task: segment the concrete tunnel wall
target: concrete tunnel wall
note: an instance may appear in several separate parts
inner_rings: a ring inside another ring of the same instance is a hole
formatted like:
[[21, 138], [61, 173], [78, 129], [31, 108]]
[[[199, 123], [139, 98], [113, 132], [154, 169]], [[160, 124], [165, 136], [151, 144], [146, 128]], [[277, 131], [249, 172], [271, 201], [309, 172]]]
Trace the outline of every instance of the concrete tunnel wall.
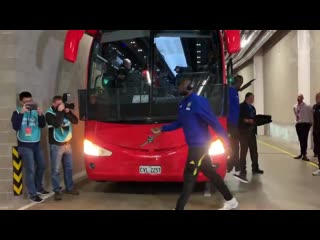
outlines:
[[[296, 97], [300, 92], [305, 95], [305, 101], [313, 105], [315, 102], [315, 94], [320, 91], [320, 67], [319, 69], [320, 61], [320, 31], [308, 31], [306, 40], [300, 44], [306, 44], [306, 50], [301, 50], [301, 45], [299, 45], [299, 41], [298, 34], [303, 37], [303, 30], [286, 31], [280, 30], [263, 46], [261, 51], [262, 55], [263, 69], [263, 79], [258, 79], [253, 84], [251, 89], [247, 88], [246, 92], [255, 90], [255, 85], [259, 81], [263, 81], [263, 86], [264, 114], [271, 114], [274, 121], [265, 128], [265, 135], [279, 138], [293, 143], [298, 144], [297, 134], [296, 136], [294, 117], [292, 108], [296, 101]], [[245, 82], [252, 78], [256, 78], [253, 67], [252, 59], [238, 69], [236, 69], [236, 73], [243, 75]], [[309, 147], [312, 147], [311, 134], [309, 136]], [[306, 73], [310, 72], [310, 90], [308, 86], [309, 77]], [[303, 69], [301, 76], [299, 80], [299, 69]], [[243, 93], [240, 94], [241, 102], [243, 99]], [[308, 51], [308, 42], [310, 42], [310, 51]], [[256, 99], [260, 95], [256, 93]], [[311, 63], [308, 65], [308, 60]]]
[[296, 103], [296, 98], [298, 94], [298, 71], [297, 48], [297, 31], [292, 31], [281, 39], [277, 37], [274, 38], [265, 45], [263, 49], [263, 66], [265, 106], [265, 113], [272, 115], [273, 121], [267, 128], [267, 135], [277, 137], [297, 143], [298, 143], [294, 123], [293, 105]]
[[310, 45], [311, 49], [311, 76], [311, 97], [310, 101], [311, 103], [315, 102], [315, 97], [316, 93], [320, 92], [320, 43], [320, 31], [318, 30], [313, 30], [315, 31], [310, 31], [311, 39]]
[[[17, 94], [23, 91], [30, 91], [33, 95], [34, 100], [42, 107], [44, 111], [51, 106], [51, 100], [54, 95], [61, 95], [65, 92], [70, 92], [76, 104], [75, 112], [78, 117], [77, 98], [77, 90], [85, 87], [86, 83], [87, 63], [90, 45], [91, 45], [91, 37], [85, 35], [79, 46], [78, 60], [75, 64], [69, 63], [63, 59], [63, 53], [64, 39], [66, 32], [65, 30], [56, 31], [48, 30], [44, 30], [38, 31], [36, 30], [22, 31], [0, 31], [0, 86], [0, 180], [2, 180], [0, 186], [0, 199], [10, 199], [12, 196], [12, 174], [11, 147], [17, 145], [15, 133], [12, 129], [10, 120], [13, 111], [16, 107], [17, 99]], [[72, 143], [73, 153], [73, 159], [74, 175], [78, 174], [84, 171], [83, 153], [83, 147], [84, 123], [79, 120], [79, 124], [74, 127]], [[47, 127], [42, 132], [42, 136], [41, 143], [45, 152], [45, 156], [47, 167], [44, 183], [47, 188], [51, 190], [50, 168], [47, 133]], [[23, 192], [26, 194], [26, 187]]]

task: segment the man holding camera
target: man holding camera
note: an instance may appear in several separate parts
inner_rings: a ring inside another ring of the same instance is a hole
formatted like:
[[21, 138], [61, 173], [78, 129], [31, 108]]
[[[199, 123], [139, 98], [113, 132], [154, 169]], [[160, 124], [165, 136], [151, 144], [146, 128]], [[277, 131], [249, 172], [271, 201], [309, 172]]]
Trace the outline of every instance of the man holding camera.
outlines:
[[79, 193], [74, 187], [72, 176], [72, 149], [70, 143], [72, 136], [72, 124], [78, 124], [78, 119], [68, 107], [69, 104], [64, 103], [62, 96], [55, 96], [53, 99], [52, 105], [46, 113], [46, 120], [48, 124], [49, 134], [50, 153], [51, 159], [51, 174], [53, 190], [55, 194], [55, 200], [62, 200], [62, 196], [60, 184], [60, 175], [59, 171], [60, 167], [60, 163], [62, 162], [64, 171], [64, 181], [66, 189], [64, 193], [75, 195], [79, 195]]
[[45, 118], [42, 113], [42, 109], [37, 106], [33, 101], [31, 93], [27, 92], [22, 92], [19, 96], [21, 106], [19, 107], [13, 112], [11, 120], [13, 129], [17, 132], [18, 150], [23, 162], [25, 173], [25, 182], [28, 192], [31, 201], [39, 203], [44, 200], [39, 195], [45, 195], [49, 193], [48, 191], [44, 190], [42, 183], [45, 169], [45, 163], [43, 153], [40, 148], [41, 130], [46, 125]]

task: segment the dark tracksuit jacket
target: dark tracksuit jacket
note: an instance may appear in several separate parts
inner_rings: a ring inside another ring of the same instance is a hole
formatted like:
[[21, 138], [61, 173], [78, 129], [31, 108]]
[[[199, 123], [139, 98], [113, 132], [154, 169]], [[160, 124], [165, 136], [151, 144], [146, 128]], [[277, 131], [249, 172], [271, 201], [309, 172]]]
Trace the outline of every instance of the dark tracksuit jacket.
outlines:
[[[78, 122], [78, 118], [73, 114], [71, 110], [67, 113], [66, 113], [63, 111], [59, 111], [53, 106], [51, 107], [56, 114], [56, 116], [52, 115], [53, 114], [47, 113], [45, 116], [45, 118], [48, 124], [48, 125], [52, 125], [54, 128], [50, 128], [49, 129], [49, 144], [62, 145], [63, 145], [69, 142], [66, 142], [62, 143], [55, 140], [53, 136], [53, 131], [55, 127], [56, 128], [59, 128], [63, 123], [64, 117], [65, 117], [73, 124], [77, 124]], [[69, 127], [65, 127], [63, 128], [67, 128]]]
[[161, 129], [163, 132], [175, 130], [179, 128], [183, 128], [184, 133], [186, 141], [189, 147], [207, 147], [211, 139], [210, 132], [209, 134], [208, 126], [212, 127], [218, 136], [222, 137], [223, 141], [228, 144], [228, 136], [225, 130], [220, 123], [217, 118], [212, 111], [208, 101], [203, 97], [199, 96], [193, 93], [186, 98], [180, 103], [179, 108], [178, 117], [177, 121], [169, 125], [164, 125]]

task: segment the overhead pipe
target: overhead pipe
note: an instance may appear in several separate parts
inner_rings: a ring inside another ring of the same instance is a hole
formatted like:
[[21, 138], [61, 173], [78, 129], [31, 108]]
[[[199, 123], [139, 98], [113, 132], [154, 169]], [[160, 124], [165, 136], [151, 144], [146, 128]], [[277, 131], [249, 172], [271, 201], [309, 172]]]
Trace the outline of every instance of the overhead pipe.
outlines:
[[244, 63], [253, 57], [264, 44], [274, 35], [277, 30], [269, 30], [265, 32], [261, 38], [255, 45], [248, 53], [245, 57], [241, 59], [237, 62], [234, 64], [234, 68], [238, 68], [239, 67]]
[[248, 49], [252, 46], [253, 43], [257, 38], [262, 31], [263, 30], [256, 30], [252, 32], [248, 38], [251, 38], [249, 43], [242, 49], [241, 50], [239, 54], [234, 57], [233, 61], [236, 62], [240, 60]]

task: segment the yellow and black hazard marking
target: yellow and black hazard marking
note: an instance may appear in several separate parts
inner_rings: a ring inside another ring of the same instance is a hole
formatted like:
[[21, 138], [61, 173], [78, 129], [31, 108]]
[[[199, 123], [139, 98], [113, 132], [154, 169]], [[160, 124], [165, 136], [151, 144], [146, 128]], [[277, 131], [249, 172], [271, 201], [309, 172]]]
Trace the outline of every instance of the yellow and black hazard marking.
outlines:
[[22, 194], [23, 187], [22, 178], [22, 160], [19, 155], [17, 148], [18, 147], [12, 147], [12, 152], [13, 170], [13, 191], [15, 196], [18, 196]]

